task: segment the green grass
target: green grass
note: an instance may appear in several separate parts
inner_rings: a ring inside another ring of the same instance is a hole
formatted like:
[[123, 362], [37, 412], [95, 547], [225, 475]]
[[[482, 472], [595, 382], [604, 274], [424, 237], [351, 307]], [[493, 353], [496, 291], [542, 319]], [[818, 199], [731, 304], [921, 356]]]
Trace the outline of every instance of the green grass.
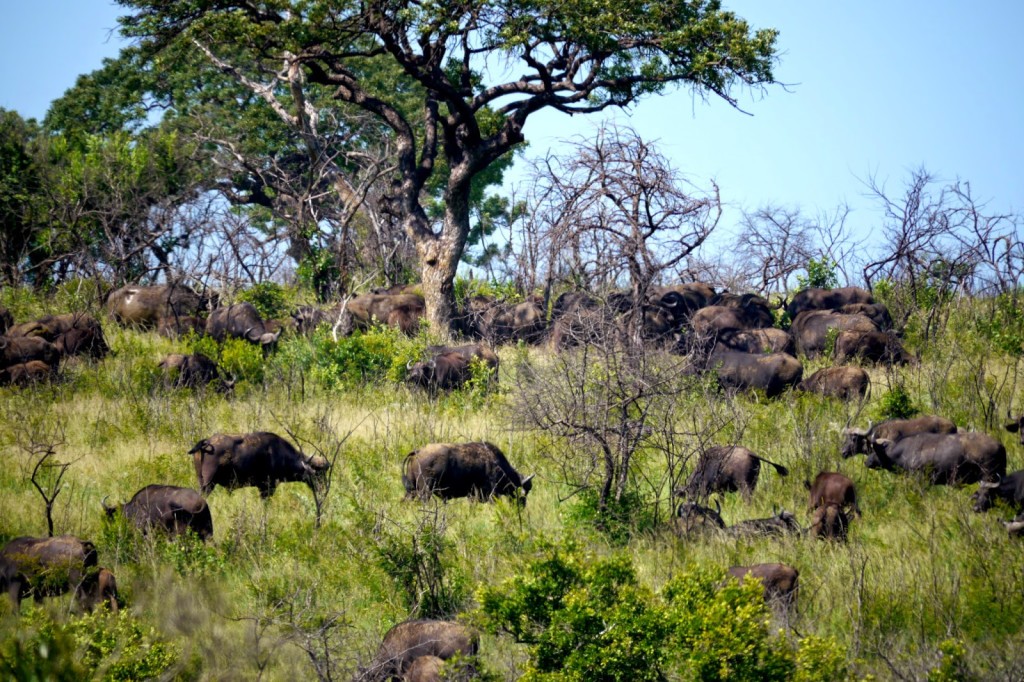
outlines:
[[[382, 559], [382, 547], [429, 527], [443, 537], [441, 561], [445, 577], [460, 586], [468, 610], [478, 587], [515, 577], [546, 542], [572, 541], [592, 556], [631, 555], [640, 582], [656, 591], [689, 567], [784, 561], [801, 570], [799, 608], [787, 619], [792, 637], [819, 636], [838, 640], [856, 674], [885, 680], [899, 673], [920, 679], [939, 664], [945, 642], [960, 643], [964, 665], [980, 677], [1010, 675], [1024, 666], [1024, 544], [1008, 539], [998, 520], [1011, 514], [1003, 507], [980, 516], [969, 509], [973, 488], [929, 487], [916, 477], [866, 469], [862, 458], [840, 460], [841, 430], [880, 417], [885, 392], [900, 384], [916, 407], [953, 418], [962, 429], [985, 430], [1007, 444], [1010, 471], [1024, 466], [1017, 437], [1000, 430], [1003, 416], [1024, 399], [1017, 363], [958, 319], [968, 314], [965, 309], [928, 348], [907, 341], [923, 362], [893, 372], [871, 367], [872, 394], [863, 405], [803, 395], [772, 401], [742, 395], [732, 400], [695, 393], [678, 402], [679, 420], [721, 425], [715, 443], [736, 440], [792, 471], [787, 479], [764, 466], [754, 498], [726, 497], [721, 510], [727, 522], [771, 515], [778, 507], [794, 512], [803, 526], [809, 523], [803, 481], [823, 470], [841, 471], [855, 480], [864, 515], [853, 523], [848, 545], [827, 544], [802, 537], [779, 539], [677, 538], [661, 524], [640, 523], [614, 535], [595, 529], [555, 465], [557, 442], [510, 428], [513, 357], [524, 350], [504, 348], [500, 390], [438, 398], [396, 384], [388, 366], [366, 384], [349, 380], [317, 356], [326, 340], [289, 339], [234, 396], [169, 388], [155, 368], [164, 353], [188, 351], [188, 344], [103, 323], [113, 354], [100, 363], [70, 363], [59, 385], [0, 390], [0, 539], [46, 533], [42, 502], [30, 483], [24, 442], [33, 435], [57, 434], [59, 458], [73, 461], [55, 511], [57, 530], [96, 541], [101, 563], [114, 571], [133, 617], [174, 646], [183, 678], [285, 680], [314, 676], [302, 643], [327, 622], [336, 623], [327, 636], [337, 656], [337, 678], [346, 678], [371, 658], [385, 630], [409, 615], [410, 597]], [[334, 486], [321, 530], [314, 529], [311, 492], [303, 484], [286, 484], [265, 504], [252, 489], [210, 494], [216, 536], [207, 546], [140, 535], [104, 521], [100, 499], [123, 500], [150, 482], [195, 486], [190, 446], [212, 433], [260, 430], [314, 434], [314, 418], [349, 436], [332, 473]], [[526, 509], [506, 502], [405, 503], [399, 468], [405, 454], [428, 441], [495, 441], [521, 473], [538, 472]], [[481, 646], [485, 665], [502, 678], [524, 668], [525, 651], [505, 637], [486, 635]], [[7, 290], [2, 299], [18, 316], [59, 311], [58, 303]], [[375, 337], [376, 345], [408, 352], [426, 342]], [[47, 600], [49, 618], [66, 620], [71, 598]], [[294, 368], [287, 360], [331, 369], [327, 382]], [[15, 621], [6, 600], [0, 603], [0, 633], [15, 631]], [[643, 470], [656, 481], [665, 467], [659, 456], [647, 454]], [[650, 504], [654, 493], [641, 487], [638, 504]], [[804, 364], [808, 374], [824, 364], [820, 359]]]

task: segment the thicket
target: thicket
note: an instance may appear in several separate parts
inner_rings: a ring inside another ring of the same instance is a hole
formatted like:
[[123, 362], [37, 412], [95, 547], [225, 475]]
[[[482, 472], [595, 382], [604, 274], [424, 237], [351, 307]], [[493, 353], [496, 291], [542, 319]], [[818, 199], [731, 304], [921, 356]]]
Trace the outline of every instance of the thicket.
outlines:
[[[914, 477], [864, 469], [863, 459], [840, 460], [841, 429], [912, 411], [948, 415], [963, 429], [987, 431], [1007, 444], [1010, 471], [1024, 466], [1019, 443], [1001, 428], [1006, 413], [1020, 411], [1019, 356], [988, 330], [995, 300], [954, 296], [945, 300], [931, 330], [921, 321], [931, 310], [912, 314], [904, 341], [921, 362], [897, 369], [871, 368], [872, 392], [864, 404], [793, 394], [771, 402], [758, 395], [724, 396], [704, 381], [682, 380], [655, 433], [643, 431], [620, 496], [600, 507], [600, 487], [565, 477], [583, 450], [554, 434], [524, 428], [517, 416], [519, 370], [550, 378], [560, 365], [547, 348], [503, 347], [500, 382], [434, 397], [401, 384], [406, 365], [433, 341], [376, 328], [334, 341], [327, 328], [308, 338], [286, 335], [270, 355], [241, 343], [212, 344], [208, 339], [170, 340], [103, 322], [113, 353], [101, 362], [68, 362], [58, 382], [29, 389], [0, 388], [0, 540], [46, 533], [45, 512], [17, 439], [61, 426], [60, 459], [71, 463], [52, 511], [56, 533], [74, 533], [96, 542], [101, 564], [115, 572], [126, 606], [118, 616], [76, 614], [70, 594], [16, 616], [0, 601], [0, 654], [24, 679], [72, 671], [75, 677], [218, 679], [233, 677], [348, 679], [370, 660], [385, 630], [407, 617], [468, 615], [485, 630], [479, 667], [495, 678], [617, 679], [741, 679], [1018, 679], [1024, 671], [1021, 611], [1024, 607], [1024, 550], [997, 522], [1013, 514], [1004, 504], [984, 515], [970, 511], [970, 488], [933, 487]], [[124, 501], [149, 482], [196, 486], [189, 448], [212, 433], [269, 430], [314, 441], [327, 422], [343, 444], [332, 472], [331, 498], [316, 529], [316, 503], [306, 485], [285, 484], [264, 504], [254, 490], [214, 491], [209, 498], [216, 528], [213, 542], [141, 535], [121, 522], [107, 524], [99, 500]], [[864, 516], [854, 521], [846, 546], [806, 538], [677, 538], [669, 527], [672, 486], [687, 475], [701, 446], [737, 441], [792, 470], [785, 480], [764, 471], [752, 500], [726, 495], [721, 514], [730, 523], [787, 509], [809, 524], [802, 481], [825, 469], [853, 477]], [[538, 472], [528, 503], [404, 502], [399, 468], [405, 454], [425, 443], [481, 439], [497, 443], [520, 472]], [[234, 394], [169, 387], [155, 367], [162, 355], [192, 349], [210, 353], [239, 378]], [[764, 607], [758, 588], [721, 582], [725, 567], [777, 560], [799, 568], [801, 587], [795, 608], [784, 614]], [[96, 306], [86, 287], [68, 286], [43, 297], [22, 289], [3, 289], [0, 299], [19, 318]], [[827, 361], [805, 361], [807, 374]]]

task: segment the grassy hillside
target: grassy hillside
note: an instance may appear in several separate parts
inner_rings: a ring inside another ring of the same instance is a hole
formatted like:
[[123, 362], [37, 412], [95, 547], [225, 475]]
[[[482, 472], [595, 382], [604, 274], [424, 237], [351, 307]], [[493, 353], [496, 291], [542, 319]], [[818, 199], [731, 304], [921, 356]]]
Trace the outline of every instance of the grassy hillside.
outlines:
[[[208, 342], [173, 341], [103, 323], [113, 354], [101, 362], [70, 362], [58, 384], [30, 389], [0, 388], [0, 541], [47, 532], [42, 499], [30, 482], [33, 444], [52, 444], [59, 460], [71, 463], [55, 507], [56, 531], [94, 540], [102, 564], [114, 571], [128, 608], [119, 620], [95, 615], [87, 632], [113, 633], [107, 660], [159, 652], [173, 662], [168, 673], [183, 679], [307, 679], [327, 672], [325, 679], [346, 679], [371, 659], [385, 630], [415, 612], [471, 612], [482, 589], [525, 574], [531, 561], [558, 547], [593, 561], [627, 556], [641, 585], [656, 592], [681, 574], [700, 569], [778, 560], [799, 568], [801, 586], [796, 610], [774, 613], [770, 630], [781, 642], [820, 637], [840, 650], [852, 678], [1019, 679], [1024, 675], [1024, 544], [1008, 537], [999, 521], [1013, 514], [1002, 505], [984, 515], [970, 511], [974, 487], [929, 486], [922, 478], [866, 469], [863, 458], [840, 459], [841, 429], [881, 419], [907, 397], [915, 409], [952, 418], [962, 430], [986, 431], [1006, 444], [1010, 471], [1024, 467], [1023, 447], [1001, 427], [1009, 411], [1024, 405], [1020, 366], [971, 301], [950, 303], [943, 325], [926, 330], [912, 318], [906, 341], [922, 362], [894, 370], [871, 367], [872, 391], [863, 405], [792, 393], [772, 402], [756, 395], [709, 395], [698, 382], [674, 404], [678, 423], [698, 424], [719, 443], [739, 442], [792, 471], [786, 479], [765, 466], [751, 501], [730, 494], [721, 505], [728, 523], [788, 509], [808, 526], [807, 495], [802, 483], [822, 470], [841, 471], [855, 480], [863, 511], [845, 545], [798, 537], [782, 539], [678, 538], [665, 524], [669, 508], [666, 458], [652, 451], [642, 455], [626, 520], [610, 529], [594, 523], [592, 495], [574, 494], [557, 465], [566, 455], [555, 438], [513, 427], [515, 361], [527, 356], [544, 372], [548, 350], [504, 347], [500, 389], [488, 393], [483, 385], [434, 400], [394, 381], [428, 339], [405, 340], [382, 330], [336, 346], [325, 336], [286, 339], [267, 360], [240, 344], [213, 350], [242, 377], [233, 395], [170, 388], [155, 369], [160, 357]], [[209, 497], [216, 533], [210, 544], [142, 537], [124, 525], [105, 523], [101, 498], [124, 501], [148, 483], [196, 486], [189, 448], [214, 432], [291, 431], [325, 447], [344, 436], [322, 527], [315, 529], [313, 497], [303, 484], [285, 484], [264, 504], [253, 487], [230, 493], [218, 487]], [[538, 472], [528, 503], [404, 502], [399, 467], [406, 453], [427, 442], [487, 439], [498, 445], [521, 473]], [[70, 596], [47, 600], [39, 612], [26, 603], [20, 621], [0, 602], [0, 655], [28, 658], [48, 623], [77, 623]], [[498, 679], [513, 679], [525, 669], [529, 651], [510, 637], [484, 634], [481, 664]], [[7, 289], [0, 298], [19, 320], [79, 304], [71, 293], [47, 300]], [[110, 667], [107, 677], [146, 676], [145, 668], [122, 674]], [[805, 360], [805, 376], [828, 361]], [[83, 633], [76, 630], [68, 647], [82, 646]], [[138, 627], [137, 647], [123, 632]]]

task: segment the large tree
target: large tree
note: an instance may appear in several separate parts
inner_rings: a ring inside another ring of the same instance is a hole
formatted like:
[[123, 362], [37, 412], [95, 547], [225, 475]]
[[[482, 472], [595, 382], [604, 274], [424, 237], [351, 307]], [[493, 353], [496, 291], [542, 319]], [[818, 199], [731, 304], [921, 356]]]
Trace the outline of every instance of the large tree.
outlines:
[[[228, 59], [241, 53], [257, 55], [292, 84], [296, 103], [301, 100], [304, 82], [329, 87], [333, 97], [377, 118], [393, 134], [398, 163], [387, 192], [387, 204], [416, 245], [429, 318], [436, 331], [447, 331], [453, 311], [453, 279], [470, 231], [470, 200], [474, 178], [524, 140], [524, 124], [533, 113], [549, 107], [569, 114], [598, 112], [611, 107], [625, 107], [672, 84], [687, 84], [701, 97], [717, 96], [736, 106], [735, 87], [772, 83], [776, 30], [752, 31], [745, 21], [722, 9], [718, 0], [653, 0], [644, 4], [616, 0], [534, 0], [407, 2], [396, 0], [191, 0], [118, 0], [135, 12], [122, 20], [125, 32], [158, 54], [170, 47], [191, 44], [227, 70], [237, 68]], [[402, 105], [410, 93], [378, 78], [380, 62], [397, 65], [415, 84], [421, 102], [413, 114]], [[427, 210], [424, 191], [439, 168], [444, 168], [443, 217], [438, 228]], [[317, 113], [312, 108], [299, 106], [294, 117], [300, 128]]]

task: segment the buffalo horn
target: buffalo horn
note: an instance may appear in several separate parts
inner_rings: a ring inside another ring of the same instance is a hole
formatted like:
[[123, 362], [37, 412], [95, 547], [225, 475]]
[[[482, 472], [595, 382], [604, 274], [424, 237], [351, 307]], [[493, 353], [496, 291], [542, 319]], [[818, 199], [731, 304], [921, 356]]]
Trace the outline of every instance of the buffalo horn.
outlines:
[[530, 474], [530, 475], [526, 477], [521, 480], [520, 486], [524, 486], [527, 483], [534, 478], [535, 474]]
[[716, 513], [720, 514], [721, 510], [721, 506], [720, 501], [716, 496], [715, 502], [716, 506]]
[[107, 502], [109, 494], [102, 499], [101, 503], [105, 511], [110, 512], [114, 511], [115, 507], [108, 505]]
[[995, 489], [1000, 487], [1000, 481], [998, 480], [994, 482], [980, 481], [979, 484], [979, 488], [991, 489]]
[[414, 361], [413, 360], [409, 360], [407, 363], [406, 368], [407, 370], [411, 370], [414, 363]]

